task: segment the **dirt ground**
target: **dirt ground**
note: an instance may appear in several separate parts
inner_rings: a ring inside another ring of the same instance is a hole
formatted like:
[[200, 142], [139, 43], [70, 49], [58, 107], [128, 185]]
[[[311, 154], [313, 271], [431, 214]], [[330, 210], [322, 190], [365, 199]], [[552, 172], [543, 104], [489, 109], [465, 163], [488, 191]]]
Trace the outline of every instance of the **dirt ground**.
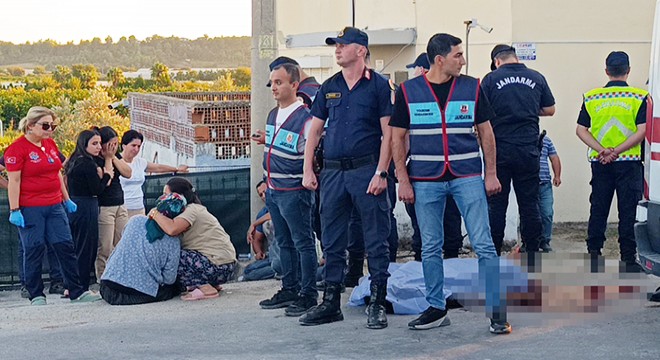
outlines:
[[[565, 223], [555, 223], [553, 229], [553, 234], [551, 243], [552, 251], [566, 253], [586, 253], [587, 222], [567, 222]], [[606, 235], [607, 240], [602, 251], [603, 255], [606, 259], [619, 259], [620, 252], [618, 242], [617, 223], [610, 223], [607, 228]], [[411, 248], [411, 241], [410, 237], [405, 235], [400, 237], [399, 261], [404, 262], [409, 260], [413, 255]], [[472, 257], [476, 255], [470, 251], [469, 243], [466, 239], [464, 242], [466, 244], [461, 252], [461, 257]], [[503, 248], [504, 253], [508, 252], [517, 245], [520, 245], [520, 239], [518, 239], [517, 244], [512, 241], [505, 241]]]

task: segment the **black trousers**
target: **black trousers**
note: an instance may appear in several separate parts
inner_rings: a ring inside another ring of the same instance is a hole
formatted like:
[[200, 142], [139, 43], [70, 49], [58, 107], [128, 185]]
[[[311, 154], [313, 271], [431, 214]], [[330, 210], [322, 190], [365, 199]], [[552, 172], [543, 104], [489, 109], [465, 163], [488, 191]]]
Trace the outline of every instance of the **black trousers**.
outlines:
[[149, 303], [169, 300], [180, 293], [178, 284], [164, 285], [159, 287], [157, 295], [154, 297], [143, 293], [131, 288], [126, 287], [108, 280], [102, 280], [100, 286], [100, 294], [105, 301], [111, 305], [132, 305]]
[[591, 163], [592, 174], [591, 185], [592, 191], [590, 197], [590, 215], [589, 219], [587, 245], [588, 251], [600, 251], [604, 244], [606, 227], [612, 200], [615, 192], [617, 197], [617, 206], [619, 223], [618, 228], [619, 242], [622, 261], [631, 263], [635, 262], [636, 250], [636, 244], [634, 234], [634, 227], [637, 203], [641, 200], [643, 188], [643, 167], [641, 161], [619, 161], [605, 165], [595, 162]]
[[86, 290], [90, 282], [90, 274], [95, 271], [95, 263], [97, 255], [99, 236], [99, 212], [98, 199], [95, 197], [76, 197], [74, 196], [70, 199], [77, 204], [78, 208], [76, 212], [68, 214], [70, 228], [78, 262], [78, 270], [81, 283]]
[[542, 228], [539, 207], [539, 173], [540, 167], [539, 160], [540, 154], [537, 144], [523, 145], [512, 145], [504, 143], [497, 143], [497, 175], [502, 188], [501, 192], [488, 198], [489, 210], [489, 218], [492, 238], [498, 255], [500, 255], [503, 242], [509, 196], [512, 182], [519, 208], [520, 222], [520, 232], [523, 243], [528, 251], [538, 251]]
[[[445, 239], [443, 245], [443, 258], [446, 259], [458, 257], [459, 251], [463, 245], [463, 236], [461, 228], [461, 214], [453, 197], [449, 196], [446, 199], [446, 203], [443, 221], [443, 230]], [[406, 210], [411, 219], [413, 229], [412, 248], [415, 254], [415, 260], [421, 261], [421, 247], [422, 245], [421, 232], [418, 225], [414, 204], [405, 204]]]

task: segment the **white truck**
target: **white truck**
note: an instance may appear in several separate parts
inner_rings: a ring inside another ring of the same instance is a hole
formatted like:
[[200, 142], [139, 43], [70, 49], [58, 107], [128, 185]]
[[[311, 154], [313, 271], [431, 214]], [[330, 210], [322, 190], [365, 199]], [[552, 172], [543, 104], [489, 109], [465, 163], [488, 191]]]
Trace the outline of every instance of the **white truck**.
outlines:
[[[649, 273], [660, 277], [660, 106], [649, 110], [647, 114], [646, 136], [645, 140], [644, 195], [637, 208], [637, 222], [635, 226], [635, 234], [640, 265]], [[649, 76], [649, 91], [653, 99], [660, 99], [660, 0], [656, 4], [656, 8], [651, 48]], [[652, 301], [660, 301], [660, 287], [651, 298]]]

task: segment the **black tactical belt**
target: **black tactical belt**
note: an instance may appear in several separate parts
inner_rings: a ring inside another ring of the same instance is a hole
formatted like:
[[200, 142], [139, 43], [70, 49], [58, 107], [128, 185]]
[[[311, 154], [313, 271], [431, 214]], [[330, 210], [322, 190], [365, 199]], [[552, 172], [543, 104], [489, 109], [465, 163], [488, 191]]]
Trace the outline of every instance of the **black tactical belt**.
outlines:
[[354, 158], [345, 158], [334, 160], [324, 159], [324, 167], [327, 169], [332, 169], [349, 170], [356, 169], [361, 167], [378, 163], [378, 156], [372, 155], [367, 156]]

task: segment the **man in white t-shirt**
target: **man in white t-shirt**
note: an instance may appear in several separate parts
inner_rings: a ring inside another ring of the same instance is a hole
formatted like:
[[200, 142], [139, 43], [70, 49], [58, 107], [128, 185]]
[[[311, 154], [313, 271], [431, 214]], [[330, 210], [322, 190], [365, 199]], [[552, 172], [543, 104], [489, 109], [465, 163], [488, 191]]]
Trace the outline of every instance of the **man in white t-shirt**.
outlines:
[[266, 202], [275, 230], [275, 240], [279, 246], [282, 272], [282, 288], [272, 298], [261, 301], [260, 306], [265, 309], [273, 309], [286, 307], [285, 314], [289, 316], [300, 316], [316, 305], [318, 296], [315, 279], [318, 264], [314, 236], [312, 232], [312, 211], [315, 201], [315, 193], [302, 186], [304, 155], [308, 125], [311, 119], [308, 109], [296, 95], [301, 76], [296, 65], [287, 63], [274, 67], [270, 76], [270, 83], [273, 96], [279, 104], [268, 115], [265, 132], [257, 132], [252, 138], [257, 142], [264, 145], [264, 179], [268, 185]]

